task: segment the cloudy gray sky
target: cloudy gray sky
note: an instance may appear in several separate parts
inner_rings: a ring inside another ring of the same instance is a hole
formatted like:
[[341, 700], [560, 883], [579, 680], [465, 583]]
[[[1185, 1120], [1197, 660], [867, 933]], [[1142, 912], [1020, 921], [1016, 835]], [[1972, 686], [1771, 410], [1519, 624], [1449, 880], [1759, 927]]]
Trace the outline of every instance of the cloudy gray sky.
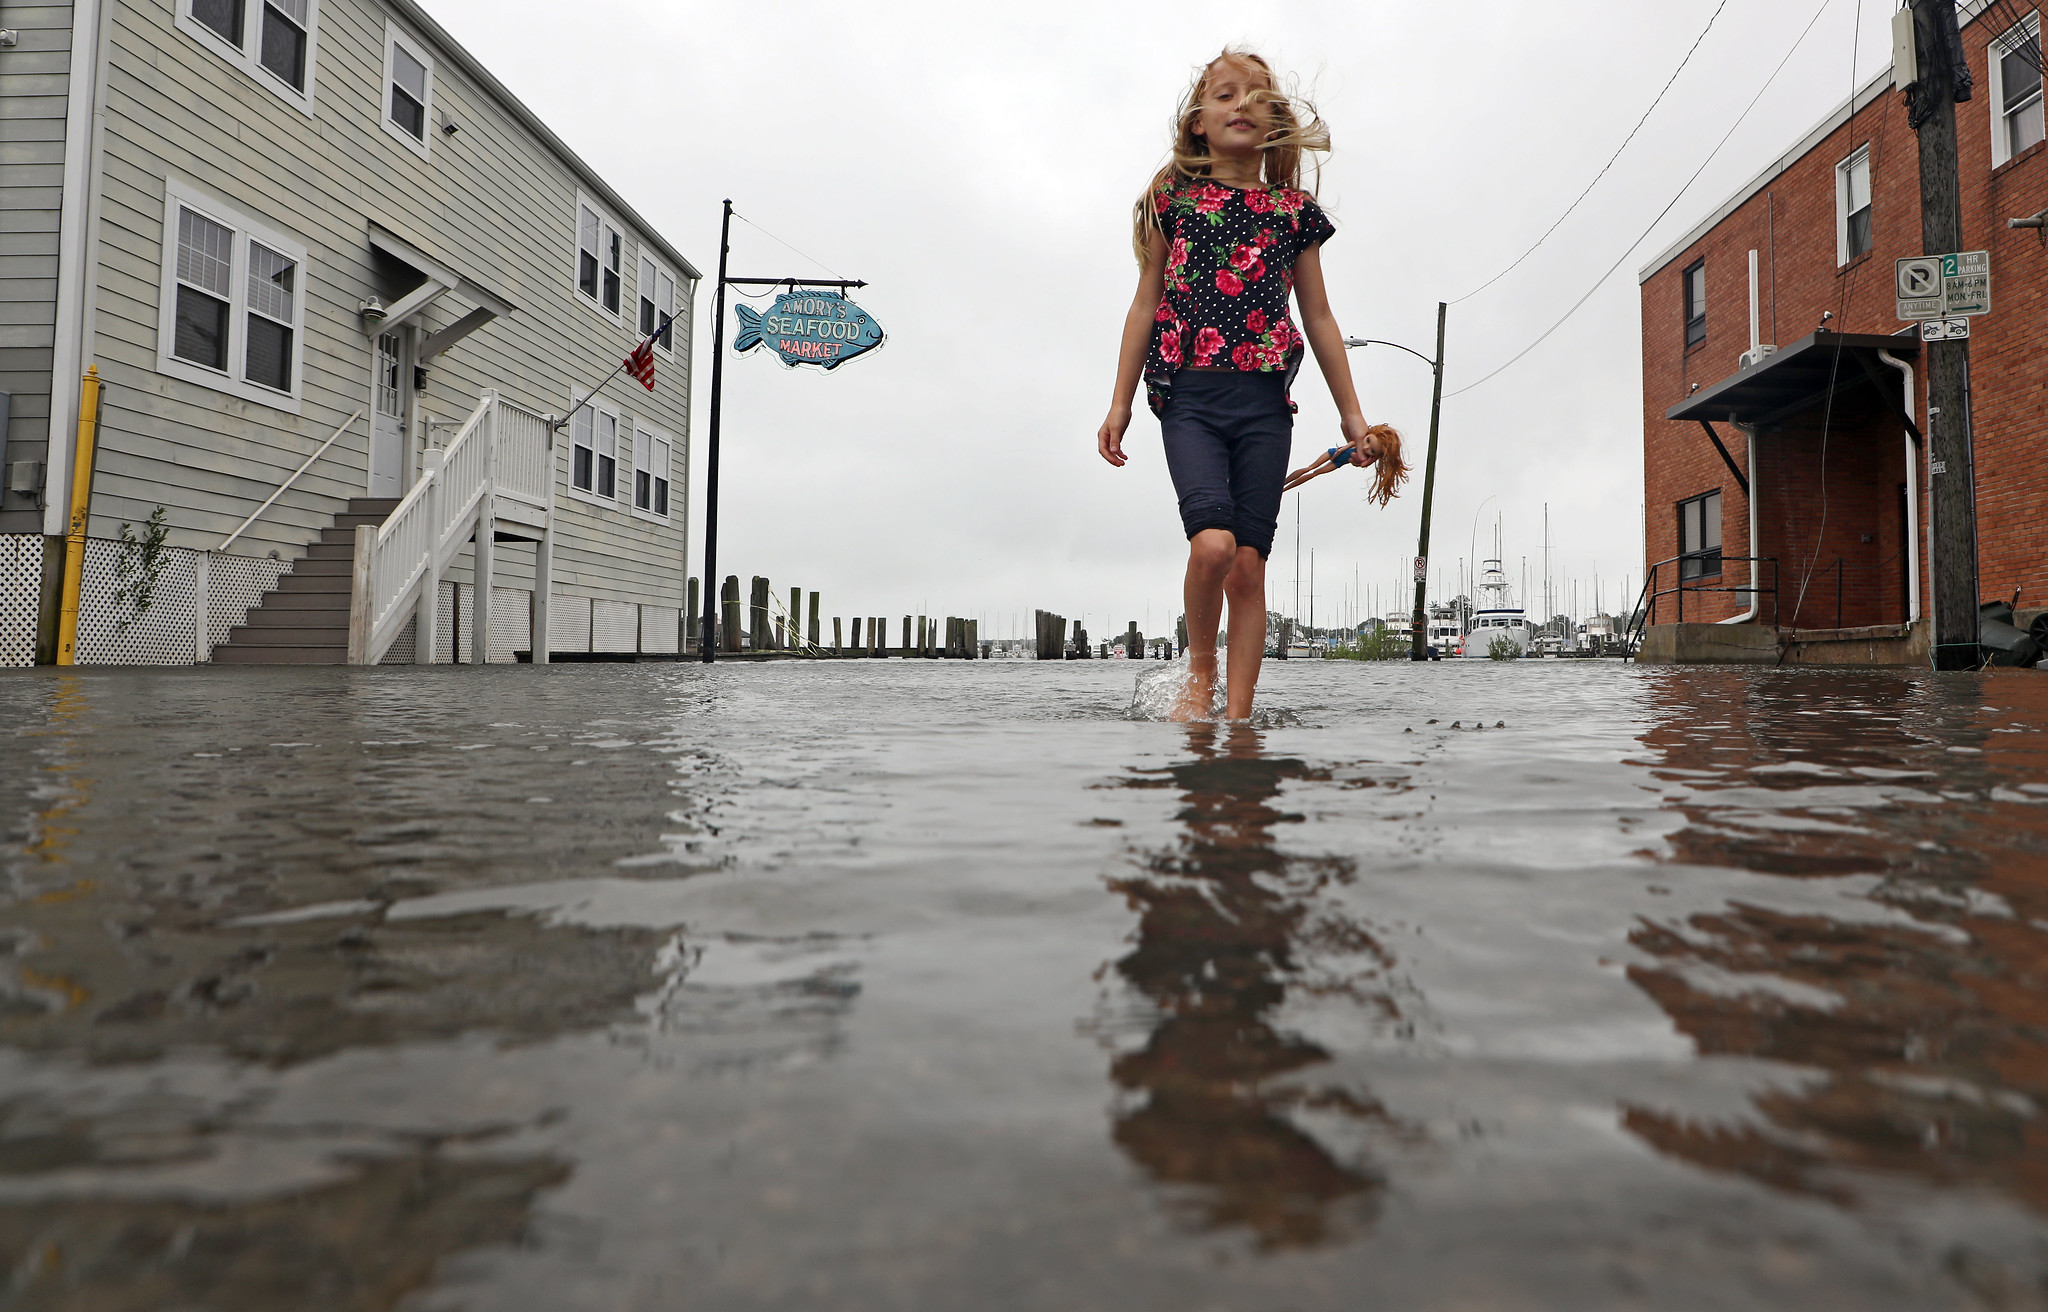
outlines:
[[[1101, 637], [1132, 619], [1161, 632], [1177, 613], [1184, 547], [1153, 421], [1140, 406], [1121, 471], [1093, 453], [1135, 274], [1128, 246], [1129, 203], [1164, 156], [1168, 118], [1193, 68], [1226, 43], [1247, 43], [1297, 75], [1335, 133], [1319, 194], [1339, 228], [1324, 257], [1333, 303], [1345, 333], [1430, 347], [1436, 302], [1463, 296], [1516, 258], [1587, 184], [1668, 78], [1721, 0], [1597, 0], [1565, 7], [1516, 3], [1211, 3], [701, 4], [592, 0], [569, 11], [524, 0], [433, 0], [431, 11], [708, 274], [716, 266], [719, 200], [815, 258], [815, 263], [736, 223], [734, 274], [841, 273], [873, 284], [858, 296], [891, 333], [886, 348], [829, 376], [785, 369], [763, 354], [726, 362], [720, 571], [821, 590], [826, 614], [984, 616], [983, 636], [1004, 636], [1036, 606], [1082, 618]], [[1498, 513], [1511, 575], [1538, 574], [1547, 501], [1555, 579], [1600, 580], [1612, 608], [1624, 573], [1640, 584], [1641, 417], [1638, 270], [1889, 61], [1884, 0], [1729, 0], [1691, 65], [1600, 186], [1547, 243], [1509, 276], [1451, 310], [1446, 391], [1462, 389], [1520, 351], [1591, 287], [1701, 165], [1816, 14], [1821, 16], [1756, 108], [1649, 238], [1569, 323], [1511, 370], [1445, 402], [1432, 561], [1451, 570]], [[1302, 573], [1314, 548], [1317, 622], [1342, 613], [1353, 574], [1386, 611], [1415, 548], [1420, 476], [1387, 511], [1366, 506], [1359, 477], [1319, 480], [1301, 500]], [[1428, 368], [1379, 348], [1351, 353], [1368, 417], [1400, 425], [1420, 454], [1427, 428]], [[1333, 444], [1336, 416], [1311, 360], [1297, 385], [1297, 455]], [[1281, 609], [1294, 605], [1293, 498], [1269, 574]], [[697, 433], [701, 449], [709, 376], [709, 287], [699, 300]], [[693, 534], [701, 529], [701, 456], [693, 467]]]

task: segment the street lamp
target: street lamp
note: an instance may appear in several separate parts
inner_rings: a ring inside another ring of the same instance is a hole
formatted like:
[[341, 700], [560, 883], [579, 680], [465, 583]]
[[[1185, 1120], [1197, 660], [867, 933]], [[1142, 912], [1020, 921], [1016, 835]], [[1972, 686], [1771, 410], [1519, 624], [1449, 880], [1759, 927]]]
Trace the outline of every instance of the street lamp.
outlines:
[[1443, 377], [1443, 365], [1447, 303], [1438, 302], [1436, 355], [1433, 359], [1399, 343], [1375, 339], [1345, 338], [1343, 344], [1346, 348], [1377, 345], [1403, 350], [1428, 364], [1434, 376], [1429, 435], [1418, 546], [1415, 564], [1415, 590], [1411, 624], [1411, 660], [1428, 660], [1425, 597], [1433, 490], [1437, 454]]

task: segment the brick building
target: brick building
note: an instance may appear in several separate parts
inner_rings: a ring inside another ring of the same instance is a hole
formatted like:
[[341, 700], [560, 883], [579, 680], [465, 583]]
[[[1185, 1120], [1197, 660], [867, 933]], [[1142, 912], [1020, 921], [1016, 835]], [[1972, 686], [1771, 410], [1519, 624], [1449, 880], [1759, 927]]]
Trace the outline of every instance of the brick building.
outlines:
[[[1924, 429], [1927, 385], [1916, 331], [1896, 318], [1893, 260], [1922, 253], [1917, 140], [1889, 71], [1871, 82], [1641, 272], [1647, 554], [1661, 591], [1685, 582], [1684, 621], [1741, 620], [1808, 630], [1900, 625], [1894, 657], [1925, 659], [1925, 626], [1903, 627], [1929, 613], [1927, 457], [1901, 415], [1910, 387], [1912, 419]], [[2044, 155], [2038, 11], [1975, 0], [1958, 10], [1976, 94], [1957, 106], [1963, 248], [1992, 253], [1993, 313], [1973, 319], [1970, 352], [1981, 597], [2048, 607], [2048, 249], [2040, 229], [2008, 229], [2008, 220], [2048, 209], [2048, 155]], [[1657, 598], [1654, 623], [1676, 621], [1680, 597]]]

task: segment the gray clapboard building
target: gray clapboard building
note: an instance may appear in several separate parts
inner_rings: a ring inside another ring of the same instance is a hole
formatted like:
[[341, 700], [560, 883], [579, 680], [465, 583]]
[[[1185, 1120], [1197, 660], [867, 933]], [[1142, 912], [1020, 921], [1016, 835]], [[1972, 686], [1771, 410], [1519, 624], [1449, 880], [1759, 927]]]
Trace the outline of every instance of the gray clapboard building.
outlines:
[[[0, 38], [0, 390], [7, 402], [0, 511], [0, 665], [52, 660], [57, 647], [85, 374], [100, 380], [75, 630], [77, 663], [294, 662], [509, 659], [524, 651], [678, 651], [684, 626], [690, 310], [699, 272], [412, 0], [80, 0], [0, 10], [16, 39]], [[623, 376], [587, 395], [666, 316], [676, 321], [654, 350], [655, 388]]]

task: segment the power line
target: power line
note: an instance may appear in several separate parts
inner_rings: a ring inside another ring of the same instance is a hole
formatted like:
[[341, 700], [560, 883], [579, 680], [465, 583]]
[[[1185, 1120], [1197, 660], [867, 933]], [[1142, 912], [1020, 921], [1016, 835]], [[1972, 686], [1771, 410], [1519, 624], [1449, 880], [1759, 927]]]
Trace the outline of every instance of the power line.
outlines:
[[1683, 72], [1726, 6], [1728, 0], [1721, 0], [1694, 42], [1651, 104], [1615, 151], [1578, 196], [1540, 237], [1507, 267], [1465, 295], [1453, 299], [1450, 304], [1458, 304], [1477, 295], [1514, 270], [1539, 248], [1578, 207], [1604, 177], [1664, 99], [1679, 76]]
[[735, 210], [734, 217], [781, 245], [831, 273], [838, 278], [844, 279], [845, 275], [834, 269], [829, 265], [795, 246], [750, 220]]
[[1707, 157], [1639, 236], [1581, 298], [1577, 300], [1562, 316], [1532, 342], [1503, 364], [1474, 382], [1445, 394], [1445, 400], [1481, 386], [1513, 366], [1543, 343], [1590, 299], [1650, 235], [1712, 162], [1775, 81], [1825, 11], [1835, 0], [1822, 0], [1809, 22], [1770, 76]]

